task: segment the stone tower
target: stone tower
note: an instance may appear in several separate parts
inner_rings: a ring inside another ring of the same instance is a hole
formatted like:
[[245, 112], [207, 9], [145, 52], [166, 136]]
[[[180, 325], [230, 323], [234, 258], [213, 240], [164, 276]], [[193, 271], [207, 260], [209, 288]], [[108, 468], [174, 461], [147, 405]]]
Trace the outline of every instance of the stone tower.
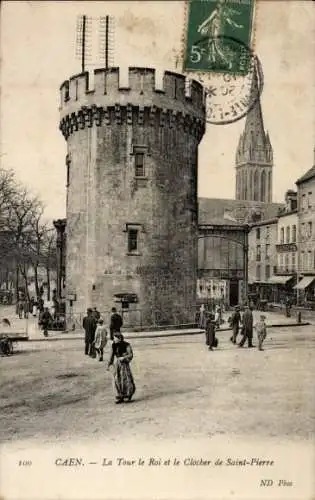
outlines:
[[[254, 105], [247, 115], [244, 130], [240, 137], [236, 154], [236, 200], [258, 201], [268, 203], [272, 203], [272, 182], [273, 152], [268, 133], [265, 133], [260, 100], [258, 97]], [[252, 99], [259, 95], [257, 88], [257, 75], [255, 71], [253, 78], [251, 91], [252, 93]]]
[[115, 297], [123, 295], [134, 296], [137, 303], [130, 306], [134, 324], [170, 324], [174, 321], [189, 322], [193, 319], [192, 313], [196, 298], [198, 217], [197, 180], [198, 146], [205, 132], [205, 112], [203, 87], [196, 81], [186, 82], [184, 75], [168, 72], [164, 72], [163, 87], [157, 88], [155, 70], [146, 68], [128, 68], [128, 85], [121, 86], [119, 68], [94, 70], [94, 90], [89, 90], [88, 72], [74, 76], [61, 85], [60, 128], [67, 142], [67, 293], [75, 298], [72, 311], [83, 313], [88, 306], [97, 306], [101, 312], [112, 308]]

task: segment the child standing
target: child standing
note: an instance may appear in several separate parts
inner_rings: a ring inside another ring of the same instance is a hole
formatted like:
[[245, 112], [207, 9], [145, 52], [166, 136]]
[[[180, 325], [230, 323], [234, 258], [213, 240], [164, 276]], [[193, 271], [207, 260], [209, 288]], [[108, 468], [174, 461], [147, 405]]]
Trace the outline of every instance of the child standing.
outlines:
[[102, 318], [100, 318], [97, 323], [98, 323], [95, 332], [94, 347], [99, 356], [99, 361], [103, 361], [103, 353], [105, 346], [106, 348], [107, 340], [107, 330], [104, 324], [104, 322]]
[[254, 327], [257, 333], [258, 341], [258, 350], [262, 351], [263, 350], [262, 346], [267, 334], [266, 326], [265, 321], [265, 316], [263, 315], [260, 316], [260, 320]]

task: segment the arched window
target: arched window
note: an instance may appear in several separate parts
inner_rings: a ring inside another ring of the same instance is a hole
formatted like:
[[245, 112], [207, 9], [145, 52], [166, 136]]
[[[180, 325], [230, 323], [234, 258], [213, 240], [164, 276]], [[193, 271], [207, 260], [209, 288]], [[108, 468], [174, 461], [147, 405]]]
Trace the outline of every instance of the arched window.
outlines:
[[286, 243], [290, 243], [290, 226], [287, 226], [286, 229]]
[[245, 170], [244, 175], [244, 200], [247, 200], [248, 199], [247, 195], [248, 193], [247, 178], [247, 173]]
[[295, 243], [296, 243], [296, 225], [293, 225], [292, 228], [292, 242]]
[[264, 170], [263, 170], [261, 174], [261, 178], [260, 195], [260, 201], [265, 202], [266, 190], [266, 174]]
[[269, 171], [268, 176], [268, 202], [271, 202], [272, 200], [272, 173], [273, 172]]
[[249, 195], [248, 199], [251, 200], [253, 200], [254, 193], [253, 178], [253, 171], [251, 168], [249, 176], [250, 180], [249, 185]]
[[259, 193], [259, 177], [258, 170], [256, 170], [254, 174], [254, 201], [258, 201]]

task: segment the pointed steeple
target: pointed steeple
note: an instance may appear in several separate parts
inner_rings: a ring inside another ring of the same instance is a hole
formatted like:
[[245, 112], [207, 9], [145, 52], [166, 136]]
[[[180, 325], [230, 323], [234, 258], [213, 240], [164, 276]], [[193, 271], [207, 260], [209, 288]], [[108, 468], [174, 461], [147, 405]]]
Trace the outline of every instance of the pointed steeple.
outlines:
[[272, 178], [273, 152], [268, 132], [265, 131], [260, 99], [259, 97], [257, 68], [253, 72], [250, 101], [254, 103], [246, 117], [244, 130], [240, 137], [236, 153], [236, 199], [243, 200], [269, 202], [272, 200]]
[[250, 151], [249, 158], [239, 158], [237, 164], [247, 161], [269, 163], [270, 150], [271, 146], [269, 138], [265, 132], [264, 127], [263, 114], [262, 116], [261, 104], [259, 96], [257, 70], [255, 69], [253, 73], [251, 88], [251, 95], [250, 99], [252, 103], [255, 99], [255, 103], [247, 115], [242, 139], [243, 151], [244, 155], [246, 151]]

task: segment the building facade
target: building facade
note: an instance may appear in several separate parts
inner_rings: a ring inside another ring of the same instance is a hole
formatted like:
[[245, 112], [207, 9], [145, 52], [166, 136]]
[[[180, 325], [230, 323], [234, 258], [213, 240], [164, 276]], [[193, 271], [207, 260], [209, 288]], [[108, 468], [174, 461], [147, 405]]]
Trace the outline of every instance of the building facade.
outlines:
[[277, 266], [275, 274], [275, 281], [278, 280], [277, 287], [274, 291], [275, 293], [274, 302], [285, 302], [286, 298], [290, 297], [293, 302], [295, 302], [294, 286], [296, 285], [297, 281], [298, 238], [297, 236], [298, 224], [298, 219], [297, 208], [292, 209], [279, 215], [278, 222], [278, 228], [277, 233], [278, 235], [276, 248], [277, 252]]
[[242, 303], [246, 300], [248, 278], [247, 274], [248, 264], [248, 235], [249, 227], [246, 225], [242, 225], [227, 219], [215, 220], [212, 224], [204, 225], [199, 225], [198, 258], [198, 266], [197, 297], [199, 302], [212, 302], [224, 304], [226, 306], [233, 306]]
[[273, 218], [268, 220], [262, 221], [251, 225], [248, 240], [249, 240], [248, 269], [249, 282], [251, 286], [251, 290], [255, 293], [262, 299], [271, 300], [272, 298], [269, 287], [270, 279], [275, 273], [277, 265], [277, 254], [276, 250], [277, 234], [277, 230], [278, 218]]
[[252, 99], [256, 101], [255, 104], [246, 116], [245, 128], [239, 139], [236, 155], [236, 192], [235, 196], [236, 200], [242, 200], [268, 203], [272, 203], [272, 181], [273, 159], [273, 152], [268, 133], [265, 132], [261, 107], [260, 99], [254, 96], [259, 96], [257, 78], [255, 73], [252, 82]]
[[255, 294], [259, 300], [264, 300], [277, 303], [282, 302], [289, 296], [294, 300], [294, 289], [297, 279], [298, 236], [297, 193], [291, 190], [286, 193], [285, 199], [285, 203], [278, 211], [277, 217], [264, 221], [252, 224], [249, 236], [249, 282], [251, 285], [250, 290]]
[[187, 323], [192, 320], [196, 299], [198, 226], [197, 163], [198, 146], [205, 132], [205, 108], [203, 87], [194, 80], [188, 85], [183, 75], [169, 72], [164, 73], [163, 88], [158, 88], [155, 79], [155, 70], [146, 68], [128, 68], [128, 86], [121, 87], [119, 68], [94, 70], [94, 90], [89, 89], [88, 73], [73, 76], [61, 85], [60, 128], [67, 142], [67, 228], [66, 283], [68, 300], [73, 302], [73, 313], [82, 313], [88, 306], [95, 305], [103, 310], [112, 306], [114, 301], [120, 297], [133, 297], [129, 307], [134, 310], [133, 322], [144, 325], [157, 324]]
[[297, 299], [300, 304], [310, 304], [315, 305], [315, 157], [314, 159], [314, 166], [309, 170], [296, 182], [298, 194], [298, 234], [299, 246], [297, 262], [298, 262], [298, 283], [296, 287]]

